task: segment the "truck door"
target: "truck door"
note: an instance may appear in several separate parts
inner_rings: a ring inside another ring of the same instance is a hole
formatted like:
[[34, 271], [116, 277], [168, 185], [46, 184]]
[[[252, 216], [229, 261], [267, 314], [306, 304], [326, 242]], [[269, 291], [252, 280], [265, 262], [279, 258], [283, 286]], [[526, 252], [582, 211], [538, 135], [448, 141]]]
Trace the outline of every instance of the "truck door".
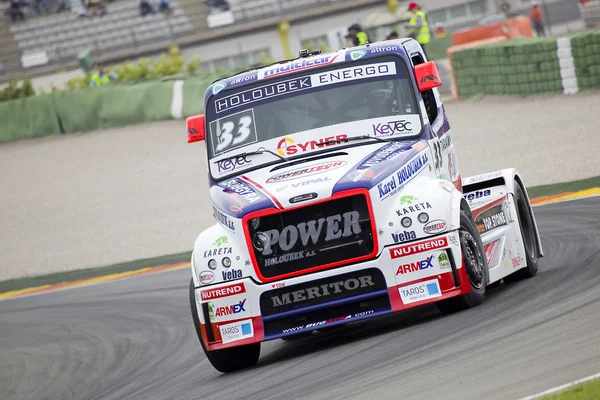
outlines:
[[[427, 116], [426, 121], [430, 126], [432, 134], [428, 142], [432, 150], [435, 170], [438, 178], [452, 182], [458, 189], [462, 191], [462, 187], [459, 170], [450, 129], [441, 97], [437, 88], [435, 88], [421, 93], [423, 100], [421, 104], [422, 114]], [[405, 48], [410, 57], [413, 66], [426, 62], [421, 50], [416, 41], [411, 40], [404, 43]]]

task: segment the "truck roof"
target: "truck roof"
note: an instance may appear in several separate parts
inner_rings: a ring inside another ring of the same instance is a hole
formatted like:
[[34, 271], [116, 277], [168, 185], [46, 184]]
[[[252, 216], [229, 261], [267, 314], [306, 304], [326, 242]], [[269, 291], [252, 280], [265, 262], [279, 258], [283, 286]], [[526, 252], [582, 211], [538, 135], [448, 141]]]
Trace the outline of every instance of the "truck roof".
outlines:
[[400, 39], [378, 42], [361, 46], [342, 49], [335, 52], [321, 53], [295, 58], [297, 59], [279, 61], [269, 65], [241, 72], [230, 77], [218, 80], [209, 86], [205, 94], [205, 101], [207, 101], [211, 95], [215, 95], [227, 88], [235, 87], [245, 85], [260, 80], [333, 64], [349, 61], [354, 61], [368, 57], [376, 56], [388, 53], [400, 54], [403, 57], [409, 57], [402, 46], [405, 43], [415, 39], [405, 38]]

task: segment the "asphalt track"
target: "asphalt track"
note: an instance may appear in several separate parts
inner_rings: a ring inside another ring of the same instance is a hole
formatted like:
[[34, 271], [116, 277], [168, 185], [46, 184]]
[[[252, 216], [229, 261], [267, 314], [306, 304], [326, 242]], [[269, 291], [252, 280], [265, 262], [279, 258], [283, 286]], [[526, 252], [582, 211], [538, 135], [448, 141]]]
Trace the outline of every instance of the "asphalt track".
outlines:
[[0, 302], [0, 399], [246, 399], [517, 399], [600, 371], [600, 280], [598, 251], [600, 247], [600, 197], [535, 207], [546, 255], [536, 278], [490, 290], [483, 306], [450, 316], [443, 316], [432, 306], [351, 325], [344, 335], [323, 334], [295, 342], [276, 341], [265, 343], [258, 367], [222, 376], [213, 369], [204, 357], [192, 325], [188, 303], [189, 270], [159, 273], [92, 286], [9, 300]]

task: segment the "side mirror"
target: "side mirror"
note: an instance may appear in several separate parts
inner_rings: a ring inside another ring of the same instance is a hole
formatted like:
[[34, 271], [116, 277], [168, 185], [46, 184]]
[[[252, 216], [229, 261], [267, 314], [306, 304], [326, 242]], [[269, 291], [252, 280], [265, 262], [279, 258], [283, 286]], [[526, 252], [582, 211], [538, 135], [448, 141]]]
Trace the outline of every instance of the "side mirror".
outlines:
[[414, 70], [419, 90], [422, 92], [438, 87], [442, 86], [442, 84], [436, 64], [432, 60], [415, 66]]
[[188, 139], [187, 140], [188, 143], [192, 143], [206, 140], [205, 139], [205, 118], [204, 114], [189, 117], [186, 119]]

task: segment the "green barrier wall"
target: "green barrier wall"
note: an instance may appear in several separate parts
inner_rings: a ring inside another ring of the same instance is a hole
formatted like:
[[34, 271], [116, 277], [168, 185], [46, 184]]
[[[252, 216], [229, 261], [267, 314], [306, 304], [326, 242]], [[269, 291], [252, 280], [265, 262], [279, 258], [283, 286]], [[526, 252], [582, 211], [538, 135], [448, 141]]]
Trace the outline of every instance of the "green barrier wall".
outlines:
[[590, 31], [571, 35], [571, 46], [578, 86], [581, 89], [600, 88], [600, 31]]
[[167, 82], [149, 82], [132, 85], [115, 85], [93, 88], [88, 88], [75, 91], [59, 92], [55, 93], [56, 109], [64, 133], [69, 133], [116, 127], [139, 123], [171, 119], [171, 107], [173, 88], [173, 81]]
[[183, 89], [183, 109], [182, 113], [184, 118], [195, 115], [200, 114], [204, 112], [204, 97], [206, 90], [212, 82], [212, 80], [202, 79], [189, 79], [184, 82]]
[[468, 98], [478, 93], [487, 94], [503, 94], [524, 96], [552, 92], [559, 92], [563, 90], [556, 42], [556, 38], [527, 38], [501, 42], [456, 52], [451, 55], [452, 64], [459, 97]]
[[53, 95], [50, 94], [43, 95], [16, 100], [0, 102], [0, 143], [22, 139], [39, 137], [53, 134], [60, 133], [60, 129], [56, 113]]

